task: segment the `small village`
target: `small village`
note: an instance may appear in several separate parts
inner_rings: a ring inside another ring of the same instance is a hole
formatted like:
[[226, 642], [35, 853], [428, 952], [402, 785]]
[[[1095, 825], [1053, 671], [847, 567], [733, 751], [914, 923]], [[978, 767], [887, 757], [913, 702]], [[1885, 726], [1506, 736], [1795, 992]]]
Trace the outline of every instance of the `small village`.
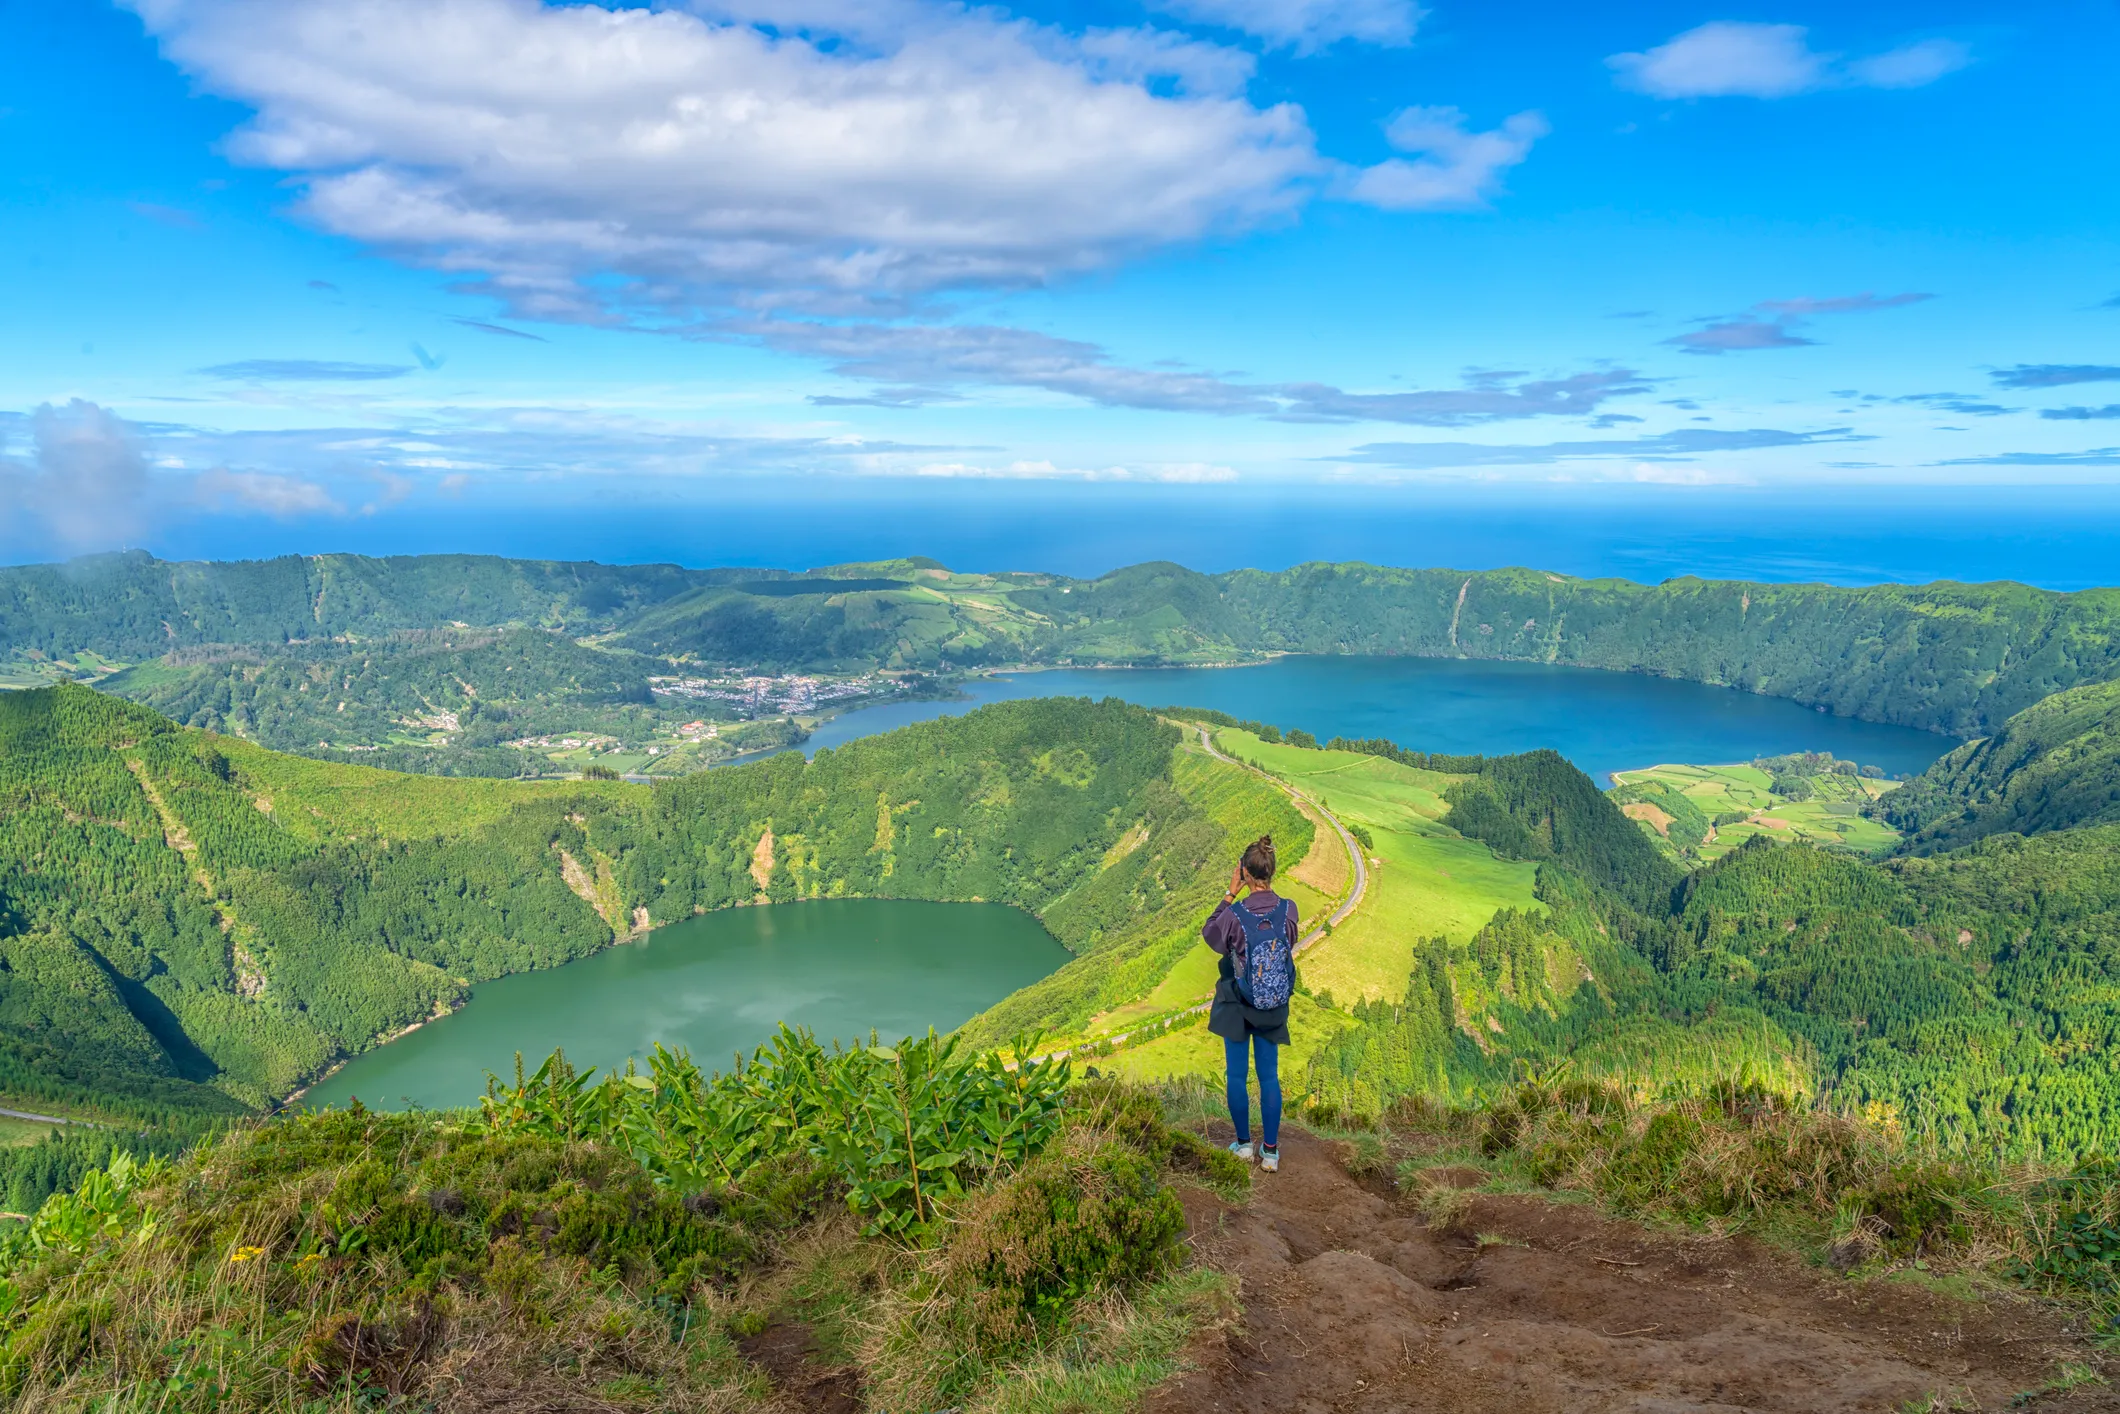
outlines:
[[903, 690], [901, 681], [876, 673], [852, 678], [835, 680], [810, 675], [697, 677], [655, 676], [649, 679], [651, 690], [657, 697], [698, 699], [723, 702], [750, 713], [775, 712], [792, 714], [810, 712], [830, 704]]

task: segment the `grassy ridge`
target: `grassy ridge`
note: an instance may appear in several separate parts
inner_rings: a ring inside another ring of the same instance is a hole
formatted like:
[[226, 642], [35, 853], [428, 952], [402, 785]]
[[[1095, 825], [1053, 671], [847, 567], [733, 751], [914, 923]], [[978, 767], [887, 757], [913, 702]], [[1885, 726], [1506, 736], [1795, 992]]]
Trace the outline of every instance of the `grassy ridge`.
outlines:
[[[1215, 762], [1189, 745], [1175, 757], [1170, 792], [1152, 794], [1140, 823], [1120, 838], [1122, 851], [1044, 913], [1046, 924], [1079, 955], [1051, 976], [1024, 988], [966, 1024], [962, 1031], [973, 1044], [992, 1045], [1033, 1026], [1067, 1037], [1087, 1030], [1094, 1018], [1156, 992], [1181, 961], [1201, 952], [1197, 930], [1226, 887], [1228, 870], [1247, 842], [1270, 833], [1292, 865], [1316, 845], [1313, 828], [1273, 787]], [[1188, 988], [1172, 1000], [1172, 1007], [1189, 1005], [1200, 998]], [[1138, 833], [1140, 844], [1125, 847]]]
[[[1547, 854], [1528, 889], [1529, 863], [1512, 865], [1455, 832], [1466, 784], [1404, 766], [1383, 751], [1308, 750], [1225, 727], [1224, 748], [1304, 786], [1369, 835], [1376, 869], [1371, 904], [1306, 957], [1291, 1073], [1324, 1109], [1373, 1115], [1402, 1095], [1486, 1095], [1529, 1068], [1565, 1064], [1641, 1099], [1691, 1093], [1741, 1073], [1784, 1096], [1880, 1117], [1941, 1150], [2033, 1156], [2064, 1163], [2120, 1148], [2120, 1091], [2107, 1066], [2120, 1019], [2120, 825], [2001, 837], [1931, 857], [1868, 862], [1851, 850], [1773, 844], [1765, 829], [1670, 889], [1631, 889], [1612, 830], [1649, 838], [1606, 797], [1543, 780], [1568, 769], [1535, 756], [1482, 765], [1486, 775], [1530, 772], [1533, 786], [1488, 795], [1490, 806]], [[1219, 1046], [1200, 1032], [1157, 1039], [1111, 1059], [1120, 1074], [1149, 1077], [1218, 1072]], [[1433, 852], [1447, 847], [1515, 884], [1489, 893], [1435, 873]], [[1722, 772], [1715, 784], [1749, 792], [1783, 780]], [[1817, 781], [1869, 793], [1876, 783], [1829, 774]], [[1427, 874], [1393, 866], [1427, 858]], [[1689, 768], [1671, 784], [1709, 779]]]
[[1450, 808], [1442, 793], [1467, 777], [1414, 769], [1376, 756], [1267, 743], [1249, 732], [1225, 728], [1216, 739], [1224, 750], [1308, 792], [1344, 821], [1364, 828], [1372, 864], [1369, 900], [1328, 939], [1306, 952], [1302, 967], [1305, 986], [1350, 1005], [1358, 1001], [1402, 997], [1418, 939], [1448, 935], [1467, 939], [1502, 907], [1538, 908], [1531, 889], [1536, 866], [1497, 858], [1485, 845], [1467, 839], [1441, 823]]
[[1306, 1083], [1320, 1103], [1373, 1113], [1397, 1094], [1485, 1092], [1525, 1067], [1566, 1062], [1644, 1096], [1685, 1091], [1745, 1071], [1784, 1094], [1888, 1116], [1939, 1148], [2069, 1160], [2120, 1149], [2120, 1091], [2106, 1062], [2120, 1013], [2120, 827], [1992, 839], [1973, 849], [1879, 865], [1809, 847], [1755, 842], [1694, 873], [1662, 908], [1645, 910], [1554, 863], [1539, 869], [1540, 915], [1505, 909], [1470, 939], [1420, 943], [1402, 1000], [1354, 1007], [1357, 1023], [1319, 1051]]

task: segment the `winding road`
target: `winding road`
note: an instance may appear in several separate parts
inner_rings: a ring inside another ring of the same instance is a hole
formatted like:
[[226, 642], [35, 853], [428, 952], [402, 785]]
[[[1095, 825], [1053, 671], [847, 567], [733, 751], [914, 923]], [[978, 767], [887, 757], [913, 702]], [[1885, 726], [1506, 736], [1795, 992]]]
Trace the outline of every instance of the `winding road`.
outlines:
[[0, 1108], [0, 1118], [7, 1118], [63, 1125], [86, 1123], [83, 1121], [32, 1112], [22, 1111], [9, 1108]]

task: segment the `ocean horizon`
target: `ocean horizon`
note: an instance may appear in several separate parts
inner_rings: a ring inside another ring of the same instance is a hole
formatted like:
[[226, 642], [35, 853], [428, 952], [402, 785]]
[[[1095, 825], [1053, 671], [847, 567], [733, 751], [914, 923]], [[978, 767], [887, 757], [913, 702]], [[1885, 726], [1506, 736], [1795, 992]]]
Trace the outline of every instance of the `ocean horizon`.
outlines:
[[[1123, 485], [988, 484], [937, 491], [932, 483], [852, 480], [804, 483], [725, 482], [717, 498], [463, 505], [445, 517], [411, 504], [360, 517], [204, 519], [173, 522], [140, 543], [163, 559], [237, 559], [338, 552], [370, 554], [481, 553], [530, 558], [792, 569], [922, 555], [961, 571], [1033, 570], [1087, 578], [1142, 561], [1172, 561], [1207, 573], [1333, 560], [1474, 570], [1520, 565], [1577, 575], [1657, 582], [1677, 576], [1842, 584], [2012, 581], [2063, 591], [2120, 583], [2120, 487], [1839, 488], [1798, 494], [1727, 488], [1466, 488], [1343, 486], [1160, 487]], [[20, 564], [64, 558], [52, 545], [0, 544], [0, 560]]]

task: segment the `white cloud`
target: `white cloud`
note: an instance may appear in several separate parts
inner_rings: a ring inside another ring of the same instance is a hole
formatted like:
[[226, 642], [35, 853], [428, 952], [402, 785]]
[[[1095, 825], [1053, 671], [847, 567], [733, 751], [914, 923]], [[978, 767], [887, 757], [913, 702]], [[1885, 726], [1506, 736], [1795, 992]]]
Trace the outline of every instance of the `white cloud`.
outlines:
[[0, 460], [0, 525], [10, 533], [5, 537], [39, 553], [67, 553], [124, 546], [134, 542], [146, 526], [151, 483], [146, 454], [138, 434], [127, 422], [96, 404], [77, 399], [62, 408], [42, 404], [29, 416], [30, 456], [26, 463]]
[[1704, 321], [1704, 327], [1663, 340], [1687, 353], [1714, 356], [1730, 352], [1809, 346], [1819, 342], [1794, 330], [1816, 316], [1881, 312], [1927, 301], [1936, 297], [1928, 292], [1907, 292], [1881, 297], [1869, 291], [1857, 295], [1834, 297], [1803, 297], [1762, 301], [1743, 314]]
[[1748, 485], [1756, 484], [1756, 478], [1730, 470], [1640, 462], [1632, 468], [1627, 478], [1637, 483], [1681, 486]]
[[1166, 484], [1218, 484], [1238, 480], [1237, 472], [1230, 467], [1203, 462], [1149, 463], [1136, 467], [1117, 465], [1099, 468], [1067, 468], [1048, 460], [1019, 460], [998, 466], [963, 462], [933, 462], [919, 465], [913, 474], [925, 478], [996, 480], [1066, 480], [1096, 482], [1150, 482]]
[[1933, 294], [1925, 292], [1907, 292], [1880, 297], [1870, 291], [1856, 295], [1824, 298], [1808, 297], [1764, 301], [1754, 307], [1784, 318], [1807, 318], [1813, 315], [1875, 312], [1923, 302], [1935, 298]]
[[1643, 53], [1617, 53], [1606, 60], [1623, 86], [1660, 98], [1741, 97], [1780, 98], [1831, 87], [1857, 86], [1907, 89], [1931, 83], [1971, 63], [1970, 49], [1954, 40], [1932, 39], [1847, 62], [1841, 54], [1811, 50], [1803, 25], [1716, 21], [1699, 26]]
[[[775, 33], [722, 19], [739, 6], [702, 6], [709, 14], [506, 0], [129, 0], [172, 59], [210, 90], [258, 110], [229, 143], [237, 160], [296, 174], [305, 188], [300, 210], [322, 228], [481, 282], [521, 316], [587, 320], [691, 314], [737, 303], [854, 311], [909, 305], [937, 289], [1031, 285], [1157, 247], [1273, 219], [1301, 203], [1321, 169], [1303, 113], [1287, 103], [1262, 109], [1226, 91], [1247, 62], [1214, 55], [1211, 46], [1127, 32], [1079, 38], [958, 6], [808, 4], [772, 18]], [[1143, 81], [1159, 73], [1212, 91], [1164, 97]], [[846, 44], [811, 38], [799, 26], [856, 35]]]
[[1810, 51], [1804, 26], [1719, 21], [1704, 24], [1644, 53], [1621, 53], [1607, 59], [1625, 86], [1663, 98], [1723, 96], [1781, 97], [1804, 92], [1824, 84], [1831, 57]]
[[1468, 131], [1464, 113], [1453, 107], [1412, 107], [1399, 112], [1386, 127], [1386, 137], [1393, 147], [1416, 156], [1411, 160], [1394, 158], [1360, 171], [1348, 191], [1352, 199], [1389, 210], [1479, 207], [1498, 191], [1503, 172], [1525, 160], [1534, 142], [1551, 130], [1542, 114], [1527, 111], [1510, 117], [1498, 128], [1484, 132]]
[[1710, 323], [1699, 329], [1680, 334], [1664, 341], [1688, 353], [1713, 356], [1729, 352], [1809, 346], [1818, 342], [1793, 332], [1785, 322], [1744, 315]]
[[1469, 371], [1461, 388], [1352, 393], [1323, 383], [1239, 383], [1213, 373], [1119, 365], [1099, 346], [1031, 330], [1001, 326], [759, 320], [743, 331], [776, 349], [830, 361], [834, 373], [883, 386], [870, 398], [811, 397], [815, 405], [909, 407], [951, 396], [945, 389], [966, 385], [1039, 389], [1106, 406], [1228, 415], [1261, 415], [1292, 421], [1381, 421], [1433, 426], [1463, 426], [1533, 417], [1591, 415], [1606, 401], [1647, 392], [1647, 380], [1621, 367], [1534, 380], [1520, 371]]
[[196, 501], [209, 509], [258, 512], [282, 518], [308, 514], [343, 512], [344, 507], [322, 486], [290, 476], [217, 467], [200, 474], [192, 484]]
[[866, 381], [929, 388], [966, 384], [1037, 388], [1109, 406], [1217, 413], [1268, 413], [1278, 408], [1266, 389], [1235, 384], [1209, 374], [1128, 367], [1113, 363], [1099, 346], [1034, 331], [1004, 326], [884, 324], [762, 320], [745, 330], [782, 351], [831, 360], [835, 372]]
[[1090, 30], [1074, 46], [1099, 79], [1128, 83], [1146, 82], [1162, 76], [1172, 78], [1183, 93], [1236, 96], [1251, 79], [1256, 69], [1256, 58], [1247, 52], [1160, 30], [1134, 28]]
[[1192, 21], [1239, 30], [1300, 52], [1311, 52], [1344, 39], [1386, 46], [1409, 45], [1425, 12], [1410, 0], [1160, 0], [1154, 8]]
[[1150, 479], [1165, 483], [1212, 484], [1226, 483], [1238, 479], [1235, 469], [1223, 465], [1200, 462], [1150, 464], [1145, 470]]
[[1867, 86], [1885, 88], [1908, 88], [1924, 86], [1968, 66], [1972, 61], [1971, 49], [1959, 42], [1941, 38], [1911, 44], [1870, 58], [1855, 61], [1848, 66], [1849, 72], [1856, 81]]

